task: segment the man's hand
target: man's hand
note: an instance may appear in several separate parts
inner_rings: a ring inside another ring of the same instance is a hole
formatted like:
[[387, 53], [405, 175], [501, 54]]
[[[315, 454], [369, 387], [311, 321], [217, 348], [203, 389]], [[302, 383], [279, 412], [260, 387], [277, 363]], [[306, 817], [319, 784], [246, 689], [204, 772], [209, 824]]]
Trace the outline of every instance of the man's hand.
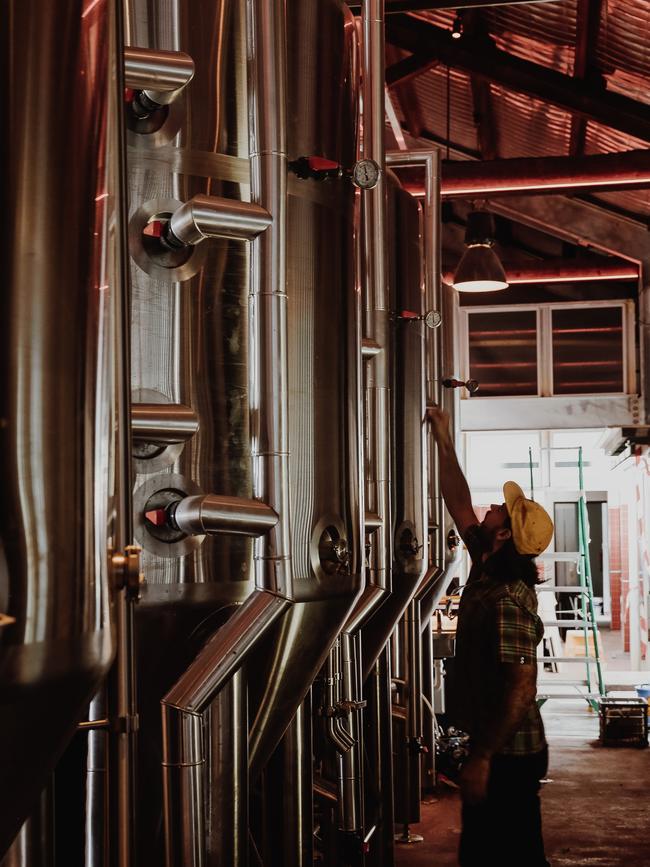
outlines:
[[490, 769], [490, 759], [482, 756], [471, 756], [463, 766], [460, 775], [460, 782], [462, 799], [464, 803], [470, 806], [479, 804], [487, 798], [488, 784]]
[[425, 416], [425, 420], [431, 423], [432, 431], [437, 442], [450, 437], [450, 414], [435, 404], [427, 407]]

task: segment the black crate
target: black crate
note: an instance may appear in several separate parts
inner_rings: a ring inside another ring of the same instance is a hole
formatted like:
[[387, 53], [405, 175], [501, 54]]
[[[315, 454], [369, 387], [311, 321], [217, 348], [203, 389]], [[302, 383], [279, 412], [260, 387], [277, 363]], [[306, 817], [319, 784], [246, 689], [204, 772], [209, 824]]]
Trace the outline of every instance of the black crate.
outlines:
[[648, 743], [648, 704], [645, 699], [637, 698], [601, 698], [599, 702], [600, 730], [600, 741], [603, 746], [625, 746], [646, 747]]

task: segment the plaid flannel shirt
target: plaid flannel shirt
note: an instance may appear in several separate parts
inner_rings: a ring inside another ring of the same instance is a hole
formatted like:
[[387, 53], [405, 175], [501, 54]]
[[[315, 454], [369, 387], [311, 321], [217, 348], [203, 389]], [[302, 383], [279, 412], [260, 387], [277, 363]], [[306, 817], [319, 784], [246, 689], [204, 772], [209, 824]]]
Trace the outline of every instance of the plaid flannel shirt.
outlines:
[[[470, 578], [462, 596], [459, 614], [457, 649], [464, 673], [474, 683], [478, 703], [486, 702], [500, 684], [488, 682], [497, 676], [495, 666], [500, 663], [519, 664], [536, 664], [537, 646], [543, 637], [544, 627], [537, 613], [537, 593], [520, 580], [505, 583], [485, 576], [482, 570], [483, 545], [477, 526], [467, 530], [465, 540], [473, 562]], [[541, 751], [546, 745], [543, 724], [537, 703], [533, 701], [518, 729], [500, 752], [511, 755], [528, 755]], [[482, 708], [476, 706], [470, 710], [466, 702], [460, 702], [465, 704], [465, 712], [472, 723], [467, 730], [480, 724]], [[483, 683], [487, 692], [481, 693]], [[477, 635], [477, 630], [484, 634]]]

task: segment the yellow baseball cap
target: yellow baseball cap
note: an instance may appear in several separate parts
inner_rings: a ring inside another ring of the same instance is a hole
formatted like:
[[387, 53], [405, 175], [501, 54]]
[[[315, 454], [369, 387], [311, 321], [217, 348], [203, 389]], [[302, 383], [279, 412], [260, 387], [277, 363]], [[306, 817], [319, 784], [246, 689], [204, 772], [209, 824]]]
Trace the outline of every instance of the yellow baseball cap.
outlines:
[[534, 501], [525, 497], [524, 492], [518, 484], [512, 481], [507, 481], [503, 487], [504, 498], [511, 523], [513, 543], [517, 551], [523, 555], [539, 555], [547, 548], [551, 540], [554, 529], [553, 521], [543, 507]]

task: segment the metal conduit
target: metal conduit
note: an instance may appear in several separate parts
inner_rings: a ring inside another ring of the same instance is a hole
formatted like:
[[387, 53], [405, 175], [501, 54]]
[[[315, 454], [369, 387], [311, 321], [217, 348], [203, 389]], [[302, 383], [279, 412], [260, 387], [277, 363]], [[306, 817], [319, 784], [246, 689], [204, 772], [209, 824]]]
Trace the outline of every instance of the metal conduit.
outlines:
[[220, 629], [162, 701], [165, 848], [167, 867], [202, 867], [205, 863], [205, 838], [202, 783], [205, 754], [201, 728], [203, 712], [279, 616], [288, 608], [293, 593], [289, 527], [286, 253], [286, 56], [284, 6], [282, 0], [253, 0], [246, 6], [251, 110], [251, 186], [254, 203], [270, 217], [253, 243], [250, 259], [253, 277], [251, 346], [255, 348], [255, 363], [251, 365], [251, 401], [255, 497], [266, 502], [278, 519], [255, 545], [257, 589]]

